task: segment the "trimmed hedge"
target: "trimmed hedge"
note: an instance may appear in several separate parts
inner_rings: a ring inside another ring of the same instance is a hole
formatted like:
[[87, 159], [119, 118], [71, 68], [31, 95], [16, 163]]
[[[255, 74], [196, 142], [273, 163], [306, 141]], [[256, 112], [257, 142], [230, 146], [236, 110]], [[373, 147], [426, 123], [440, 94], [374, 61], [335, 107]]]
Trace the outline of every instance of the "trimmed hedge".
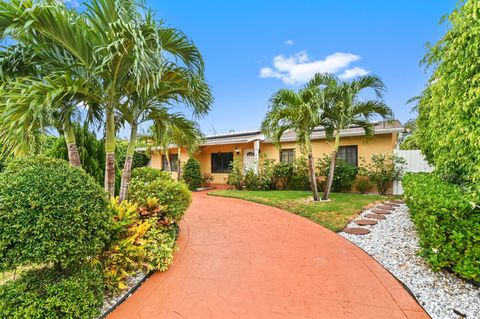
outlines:
[[106, 199], [106, 194], [96, 181], [83, 170], [71, 167], [65, 160], [43, 157], [30, 157], [14, 160], [9, 162], [4, 172], [0, 174], [0, 268], [9, 269], [24, 265], [52, 263], [60, 267], [66, 267], [83, 261], [100, 253], [109, 239], [112, 221], [112, 217]]
[[480, 282], [480, 209], [462, 190], [459, 186], [450, 184], [431, 174], [423, 173], [414, 174], [410, 173], [405, 175], [402, 183], [405, 195], [405, 200], [409, 208], [413, 222], [416, 226], [421, 248], [420, 253], [432, 267], [435, 271], [442, 268], [448, 268], [462, 277]]
[[189, 158], [191, 159], [188, 159], [183, 168], [183, 172], [182, 177], [183, 181], [188, 185], [188, 187], [191, 191], [195, 191], [198, 188], [202, 186], [203, 180], [203, 176], [202, 176], [200, 163], [195, 159], [193, 158]]
[[73, 270], [65, 271], [60, 271], [48, 268], [28, 271], [15, 281], [10, 281], [0, 286], [0, 317], [12, 319], [42, 319], [46, 318], [53, 319], [87, 319], [96, 318], [103, 303], [103, 284], [101, 271], [95, 267], [84, 265]]
[[170, 180], [174, 181], [173, 180], [170, 173], [153, 168], [149, 167], [140, 167], [142, 168], [137, 168], [133, 169], [132, 174], [132, 182], [138, 182], [149, 183], [154, 181], [157, 179]]

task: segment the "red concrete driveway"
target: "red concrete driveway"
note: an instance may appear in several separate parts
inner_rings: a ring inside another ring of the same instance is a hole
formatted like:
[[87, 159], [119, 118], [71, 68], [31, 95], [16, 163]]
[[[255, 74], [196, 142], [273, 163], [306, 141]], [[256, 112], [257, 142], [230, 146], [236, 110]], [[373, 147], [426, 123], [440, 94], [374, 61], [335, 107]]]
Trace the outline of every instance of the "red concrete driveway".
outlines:
[[218, 319], [243, 318], [247, 319], [306, 318], [383, 318], [387, 319], [406, 318], [429, 318], [417, 303], [387, 271], [363, 251], [336, 234], [306, 219], [275, 208], [239, 200], [208, 196], [204, 193], [195, 193], [193, 201], [181, 225], [179, 248], [174, 264], [167, 272], [154, 274], [125, 302], [109, 315], [108, 319], [207, 318]]

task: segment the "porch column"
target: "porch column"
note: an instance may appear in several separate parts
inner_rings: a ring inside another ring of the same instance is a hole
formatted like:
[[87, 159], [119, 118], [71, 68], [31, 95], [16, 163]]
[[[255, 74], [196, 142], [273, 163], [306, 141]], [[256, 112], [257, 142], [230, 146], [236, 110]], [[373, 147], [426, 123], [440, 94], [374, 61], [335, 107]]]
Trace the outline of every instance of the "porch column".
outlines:
[[255, 140], [254, 143], [254, 170], [255, 174], [258, 174], [259, 162], [259, 156], [260, 146], [260, 142], [259, 140]]

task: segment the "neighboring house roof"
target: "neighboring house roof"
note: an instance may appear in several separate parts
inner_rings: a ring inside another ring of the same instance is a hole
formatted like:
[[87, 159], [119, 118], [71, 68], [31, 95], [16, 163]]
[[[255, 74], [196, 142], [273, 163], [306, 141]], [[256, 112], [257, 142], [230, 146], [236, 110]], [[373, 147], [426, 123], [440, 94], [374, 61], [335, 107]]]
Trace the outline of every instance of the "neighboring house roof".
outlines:
[[[232, 132], [205, 136], [205, 141], [202, 145], [204, 146], [247, 143], [257, 140], [259, 140], [265, 143], [272, 143], [272, 140], [265, 137], [260, 130], [251, 130], [253, 131]], [[404, 131], [404, 127], [398, 120], [390, 121], [371, 122], [374, 126], [374, 134], [389, 134]], [[363, 129], [357, 126], [353, 126], [340, 132], [341, 137], [356, 136], [362, 136], [365, 134]], [[325, 131], [323, 127], [318, 127], [313, 132], [311, 136], [312, 140], [325, 139], [326, 137]], [[286, 131], [280, 139], [281, 142], [290, 142], [296, 140], [296, 134], [292, 131]], [[146, 148], [138, 148], [137, 151], [144, 151]]]
[[[260, 130], [255, 130], [253, 131], [235, 132], [231, 133], [212, 135], [207, 136], [203, 145], [214, 145], [235, 144], [248, 143], [258, 139], [266, 143], [272, 143], [271, 139], [266, 138], [262, 135]], [[385, 121], [377, 122], [373, 122], [375, 134], [387, 134], [399, 132], [403, 132], [404, 128], [400, 121], [396, 120], [392, 122]], [[341, 137], [356, 136], [362, 136], [365, 134], [363, 128], [354, 126], [340, 132]], [[325, 139], [326, 137], [325, 131], [323, 127], [318, 127], [313, 132], [311, 136], [312, 140]], [[288, 142], [296, 140], [296, 134], [292, 131], [286, 131], [280, 139], [281, 142]]]

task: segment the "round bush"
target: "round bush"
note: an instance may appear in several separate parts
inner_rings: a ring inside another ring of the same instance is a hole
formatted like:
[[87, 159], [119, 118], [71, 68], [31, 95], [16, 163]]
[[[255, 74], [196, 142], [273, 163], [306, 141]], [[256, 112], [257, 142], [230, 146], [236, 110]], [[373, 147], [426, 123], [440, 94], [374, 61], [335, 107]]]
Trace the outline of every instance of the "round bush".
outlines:
[[129, 190], [129, 199], [139, 204], [141, 207], [147, 204], [146, 202], [148, 198], [157, 198], [162, 209], [161, 214], [164, 218], [179, 221], [191, 202], [191, 194], [185, 183], [166, 179], [157, 179], [150, 183], [146, 183], [139, 179], [136, 179], [131, 182]]
[[136, 181], [137, 182], [149, 183], [154, 181], [158, 179], [170, 180], [173, 181], [173, 180], [170, 173], [153, 168], [149, 167], [143, 167], [139, 168], [133, 169], [132, 174], [132, 182]]
[[20, 265], [41, 264], [53, 263], [61, 267], [68, 267], [100, 252], [109, 238], [112, 220], [105, 193], [92, 177], [81, 169], [73, 168], [64, 160], [42, 157], [31, 157], [11, 161], [4, 172], [0, 174], [0, 268], [10, 269]]
[[184, 166], [184, 169], [182, 178], [188, 186], [189, 189], [193, 191], [202, 186], [203, 178], [201, 171], [200, 163], [195, 159], [194, 158], [190, 158], [186, 163]]
[[29, 271], [16, 280], [0, 285], [0, 318], [19, 319], [42, 319], [46, 318], [53, 319], [67, 318], [84, 319], [96, 318], [103, 303], [103, 289], [102, 274], [99, 269], [87, 265], [68, 271], [60, 271], [47, 268]]

